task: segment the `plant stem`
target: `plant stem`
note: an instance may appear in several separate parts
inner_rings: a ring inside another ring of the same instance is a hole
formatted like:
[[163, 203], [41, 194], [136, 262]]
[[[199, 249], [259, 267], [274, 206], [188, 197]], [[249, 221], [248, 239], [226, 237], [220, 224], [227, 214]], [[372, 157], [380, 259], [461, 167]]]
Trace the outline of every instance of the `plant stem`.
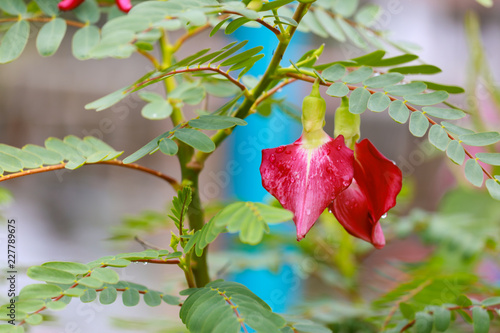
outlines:
[[[190, 161], [195, 152], [193, 148], [181, 142], [178, 142], [179, 148], [177, 156], [180, 164], [182, 177], [182, 182], [188, 184], [192, 189], [192, 200], [187, 212], [190, 229], [196, 231], [201, 229], [204, 224], [204, 213], [199, 194], [199, 174], [202, 169], [200, 165]], [[186, 264], [193, 267], [186, 267], [185, 273], [187, 282], [190, 287], [196, 286], [201, 288], [211, 281], [208, 273], [207, 256], [207, 248], [200, 257], [193, 253], [192, 257], [186, 259]], [[169, 43], [167, 32], [165, 30], [160, 41], [160, 46], [162, 54], [162, 68], [168, 68], [172, 63], [175, 50], [173, 46]], [[184, 121], [184, 117], [180, 108], [174, 106], [171, 117], [174, 127]], [[175, 87], [175, 79], [171, 77], [164, 80], [167, 96]], [[193, 275], [195, 283], [191, 280]]]

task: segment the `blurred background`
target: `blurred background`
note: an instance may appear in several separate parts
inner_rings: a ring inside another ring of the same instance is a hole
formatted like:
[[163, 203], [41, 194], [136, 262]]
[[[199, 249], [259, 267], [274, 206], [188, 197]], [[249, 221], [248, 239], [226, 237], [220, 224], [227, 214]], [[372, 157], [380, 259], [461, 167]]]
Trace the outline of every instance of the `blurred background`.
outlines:
[[[48, 59], [40, 57], [35, 48], [35, 32], [31, 37], [26, 50], [18, 60], [0, 67], [0, 142], [17, 147], [30, 143], [40, 145], [50, 136], [61, 138], [71, 134], [81, 137], [91, 135], [101, 139], [127, 156], [156, 136], [171, 128], [170, 120], [150, 121], [139, 115], [144, 103], [135, 94], [109, 109], [98, 113], [83, 109], [85, 105], [134, 81], [152, 68], [149, 62], [139, 55], [123, 60], [112, 59], [79, 61], [71, 55], [72, 26], [57, 53]], [[119, 226], [124, 216], [137, 214], [145, 210], [164, 211], [175, 193], [170, 187], [149, 175], [113, 166], [94, 165], [72, 171], [64, 170], [11, 180], [0, 184], [12, 192], [14, 200], [1, 211], [4, 218], [17, 219], [18, 262], [25, 267], [53, 260], [86, 262], [108, 254], [143, 249], [138, 243], [121, 243], [108, 240], [110, 228]], [[450, 102], [466, 109], [478, 107], [487, 118], [491, 130], [499, 130], [498, 114], [481, 79], [474, 88], [467, 84], [467, 79], [474, 77], [472, 61], [475, 49], [468, 44], [464, 24], [466, 12], [472, 10], [479, 16], [485, 55], [493, 78], [500, 78], [500, 19], [500, 6], [485, 8], [471, 0], [419, 1], [374, 1], [384, 9], [375, 29], [391, 31], [392, 40], [408, 41], [421, 47], [416, 53], [425, 62], [439, 67], [444, 71], [434, 76], [433, 81], [473, 89], [478, 99], [465, 94], [451, 95]], [[410, 134], [407, 127], [396, 123], [385, 114], [365, 112], [362, 123], [362, 136], [370, 139], [384, 155], [395, 161], [402, 170], [413, 193], [404, 209], [419, 208], [432, 211], [436, 209], [444, 192], [462, 182], [463, 173], [460, 167], [450, 168], [451, 163], [444, 154], [440, 154]], [[139, 317], [143, 308], [139, 307], [128, 309], [119, 304], [105, 307], [94, 302], [85, 304], [74, 301], [61, 315], [57, 326], [38, 327], [33, 332], [83, 332], [99, 326], [109, 332], [115, 331], [107, 316]], [[209, 160], [201, 181], [202, 199], [206, 202], [216, 199], [231, 199], [236, 190], [233, 178], [227, 182], [220, 172], [226, 170], [237, 142], [228, 141]], [[120, 272], [122, 278], [176, 292], [182, 288], [180, 270], [175, 267], [134, 265]], [[429, 251], [415, 237], [388, 244], [386, 253], [370, 253], [365, 262], [367, 272], [384, 264], [387, 256], [408, 261], [422, 260]], [[341, 44], [329, 38], [319, 62], [328, 62], [360, 56], [366, 52], [348, 43]], [[207, 32], [188, 41], [179, 54], [186, 55], [205, 47], [216, 49], [227, 44], [229, 39], [220, 33], [210, 39]], [[180, 174], [176, 159], [158, 153], [141, 159], [138, 163], [161, 171], [178, 179]], [[305, 50], [318, 47], [325, 40], [303, 34], [294, 47], [303, 52], [286, 55], [296, 61]], [[309, 93], [309, 86], [297, 83], [293, 89], [282, 93], [299, 107], [302, 97]], [[333, 136], [333, 112], [338, 105], [339, 99], [328, 98], [327, 132]], [[169, 230], [146, 237], [151, 243], [167, 247], [169, 242]], [[258, 170], [251, 176], [238, 175], [238, 188], [258, 186], [255, 181]], [[169, 312], [175, 318], [177, 309], [163, 305], [152, 310], [159, 314]], [[214, 110], [223, 103], [224, 99], [210, 98], [208, 110]], [[299, 134], [292, 126], [283, 129], [292, 142]], [[259, 165], [260, 149], [248, 147], [256, 152], [252, 155]], [[18, 280], [18, 290], [30, 281], [26, 277]], [[215, 270], [223, 268], [224, 264], [214, 256]], [[173, 32], [172, 40], [181, 35]], [[160, 86], [152, 88], [161, 91]]]

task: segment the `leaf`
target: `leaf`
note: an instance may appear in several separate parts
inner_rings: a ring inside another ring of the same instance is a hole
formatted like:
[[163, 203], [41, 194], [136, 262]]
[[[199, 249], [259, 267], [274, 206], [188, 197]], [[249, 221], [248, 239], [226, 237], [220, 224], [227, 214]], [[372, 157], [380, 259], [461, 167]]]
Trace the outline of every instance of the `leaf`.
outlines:
[[117, 273], [113, 270], [108, 268], [99, 267], [99, 268], [94, 269], [91, 274], [91, 278], [92, 277], [101, 281], [105, 283], [114, 284], [118, 282], [119, 281], [119, 277]]
[[80, 301], [84, 303], [88, 303], [93, 301], [96, 299], [97, 295], [96, 291], [93, 289], [84, 289], [85, 293], [80, 297]]
[[368, 27], [370, 27], [376, 21], [380, 14], [381, 10], [380, 6], [372, 4], [369, 4], [364, 6], [356, 13], [355, 18], [356, 22], [357, 22]]
[[15, 172], [20, 171], [23, 169], [23, 165], [21, 161], [13, 156], [2, 152], [0, 152], [0, 166], [4, 171], [11, 172]]
[[422, 92], [426, 89], [426, 85], [424, 83], [420, 82], [412, 82], [412, 83], [400, 85], [396, 85], [385, 87], [384, 90], [385, 91], [390, 94], [396, 96], [414, 95], [418, 94]]
[[363, 86], [364, 85], [371, 88], [382, 88], [393, 85], [399, 82], [404, 79], [404, 75], [397, 73], [387, 73], [389, 74], [384, 74], [376, 76], [367, 79], [363, 82]]
[[162, 298], [158, 292], [149, 290], [144, 294], [143, 298], [145, 303], [149, 306], [155, 307], [156, 306], [160, 305], [162, 301]]
[[125, 91], [129, 88], [127, 87], [126, 87], [105, 96], [97, 100], [86, 105], [85, 104], [85, 109], [90, 110], [90, 109], [94, 109], [97, 111], [101, 111], [108, 108], [117, 103], [126, 97], [129, 94]]
[[41, 166], [43, 162], [41, 158], [31, 153], [4, 144], [0, 144], [0, 152], [7, 154], [21, 161], [23, 168], [36, 168]]
[[435, 124], [431, 128], [429, 132], [429, 136], [428, 136], [430, 143], [436, 147], [438, 149], [442, 151], [445, 151], [448, 144], [450, 140], [447, 133], [446, 132], [440, 125]]
[[334, 18], [346, 35], [356, 46], [362, 49], [366, 49], [368, 46], [364, 40], [355, 28], [353, 27], [343, 19], [339, 17]]
[[7, 63], [12, 61], [16, 59], [20, 56], [24, 49], [27, 43], [29, 37], [30, 27], [29, 23], [24, 20], [20, 20], [11, 26], [4, 35], [1, 41], [0, 46], [0, 63]]
[[74, 35], [72, 41], [72, 51], [76, 59], [83, 60], [90, 58], [90, 52], [94, 47], [98, 45], [100, 37], [99, 30], [96, 26], [88, 25], [78, 30]]
[[258, 46], [245, 51], [231, 57], [227, 59], [220, 64], [220, 66], [229, 66], [251, 57], [255, 55], [260, 52], [263, 48], [263, 46]]
[[481, 303], [484, 306], [490, 306], [499, 305], [500, 303], [500, 296], [494, 296], [496, 297], [491, 297], [483, 300]]
[[270, 207], [263, 204], [248, 202], [236, 202], [226, 207], [217, 214], [214, 218], [214, 224], [218, 227], [227, 227], [228, 232], [232, 233], [239, 232], [240, 240], [245, 243], [252, 244], [258, 244], [262, 239], [264, 232], [269, 232], [268, 223], [280, 223], [292, 219], [293, 215], [291, 212], [281, 208]]
[[[191, 332], [238, 332], [241, 327], [240, 320], [249, 327], [260, 332], [274, 332], [279, 333], [281, 328], [285, 326], [286, 322], [282, 317], [272, 312], [269, 306], [244, 286], [238, 283], [222, 281], [213, 281], [202, 288], [187, 290], [189, 291], [193, 290], [182, 306], [179, 314], [182, 321]], [[237, 317], [233, 308], [234, 304], [241, 318]]]
[[414, 66], [408, 66], [392, 68], [387, 71], [390, 72], [395, 72], [408, 75], [409, 74], [434, 74], [439, 73], [443, 70], [435, 66], [431, 65], [416, 65]]
[[464, 93], [465, 91], [462, 87], [449, 85], [445, 85], [431, 82], [427, 81], [421, 81], [426, 85], [428, 89], [437, 91], [440, 90], [445, 91], [451, 94], [457, 94]]
[[173, 111], [172, 105], [166, 99], [161, 101], [155, 101], [148, 103], [142, 108], [141, 115], [145, 118], [152, 120], [158, 120], [165, 119], [169, 117]]
[[490, 318], [487, 310], [481, 307], [476, 306], [472, 308], [472, 312], [473, 322], [474, 333], [487, 333], [489, 332], [490, 324]]
[[340, 42], [345, 42], [346, 38], [342, 30], [338, 24], [328, 13], [321, 9], [322, 8], [317, 7], [317, 8], [314, 12], [317, 20], [322, 27], [326, 30], [329, 35], [335, 39]]
[[42, 299], [46, 298], [59, 296], [63, 290], [58, 286], [50, 284], [30, 284], [21, 289], [19, 296], [20, 299]]
[[[213, 58], [212, 63], [215, 63], [227, 58], [228, 57], [243, 47], [248, 43], [248, 40], [245, 40], [233, 46], [232, 46], [214, 59]], [[229, 44], [232, 45], [233, 43]]]
[[178, 147], [176, 143], [173, 140], [165, 138], [159, 142], [158, 146], [161, 152], [167, 155], [175, 155], [178, 151]]
[[56, 18], [51, 21], [45, 24], [40, 30], [38, 34], [36, 42], [36, 46], [38, 51], [41, 56], [51, 56], [57, 51], [66, 32], [66, 22], [62, 19]]
[[90, 271], [90, 267], [88, 265], [82, 264], [76, 262], [56, 261], [50, 261], [52, 262], [47, 262], [41, 265], [43, 266], [41, 267], [45, 267], [57, 269], [73, 274], [86, 274]]
[[399, 305], [399, 309], [402, 314], [403, 314], [404, 318], [408, 319], [409, 320], [413, 320], [415, 317], [415, 309], [411, 305], [407, 303], [401, 302]]
[[445, 101], [448, 97], [449, 96], [447, 92], [441, 91], [436, 91], [436, 92], [414, 95], [405, 95], [404, 98], [407, 102], [416, 105], [423, 105], [421, 106], [432, 105], [437, 104]]
[[234, 117], [214, 115], [203, 115], [196, 119], [190, 120], [189, 123], [190, 126], [195, 128], [209, 130], [216, 130], [229, 128], [237, 125], [244, 126], [248, 123], [242, 119]]
[[358, 0], [345, 1], [341, 0], [337, 0], [333, 2], [333, 7], [334, 11], [344, 17], [349, 17], [354, 14], [358, 5]]
[[367, 108], [374, 112], [381, 112], [385, 110], [390, 105], [391, 101], [389, 97], [385, 94], [381, 92], [375, 92], [377, 93], [371, 95], [368, 101]]
[[351, 72], [344, 77], [343, 77], [342, 81], [349, 84], [352, 84], [361, 82], [365, 80], [372, 75], [373, 71], [372, 67], [367, 67], [363, 66], [358, 69], [354, 71]]
[[99, 299], [100, 303], [105, 305], [114, 303], [116, 301], [117, 297], [117, 290], [113, 287], [109, 286], [105, 286], [101, 292], [100, 291]]
[[426, 133], [429, 126], [429, 124], [428, 120], [425, 116], [421, 111], [416, 111], [411, 114], [409, 127], [410, 131], [413, 135], [417, 137], [421, 137]]
[[26, 317], [25, 319], [26, 323], [30, 324], [31, 325], [38, 325], [42, 323], [43, 321], [43, 316], [37, 313], [36, 314], [32, 314]]
[[349, 89], [347, 85], [345, 83], [339, 82], [335, 82], [327, 89], [326, 94], [330, 96], [337, 97], [341, 97], [345, 96], [349, 93]]
[[440, 332], [445, 332], [448, 328], [450, 324], [451, 320], [451, 313], [448, 309], [440, 307], [436, 307], [434, 311], [434, 325], [436, 330]]
[[40, 9], [49, 16], [56, 16], [59, 14], [58, 3], [57, 1], [49, 0], [35, 0], [35, 1]]
[[426, 113], [434, 117], [443, 119], [454, 120], [463, 118], [466, 114], [462, 111], [457, 109], [448, 108], [428, 107], [423, 107], [422, 110]]
[[366, 109], [367, 107], [368, 101], [371, 96], [370, 92], [367, 89], [360, 87], [354, 90], [351, 94], [349, 100], [350, 100], [349, 107], [349, 111], [354, 114], [359, 114], [363, 113]]
[[477, 187], [481, 187], [483, 182], [483, 172], [481, 167], [476, 160], [472, 159], [470, 159], [466, 161], [464, 172], [465, 170], [465, 175], [468, 181], [472, 184]]
[[99, 8], [97, 2], [94, 0], [86, 0], [75, 9], [74, 8], [73, 12], [80, 21], [87, 23], [95, 23], [99, 20], [100, 14]]
[[440, 123], [449, 131], [456, 134], [460, 135], [469, 134], [473, 134], [474, 132], [474, 131], [455, 125], [444, 121]]
[[476, 154], [476, 158], [477, 158], [481, 161], [488, 164], [498, 166], [500, 165], [500, 153], [478, 153]]
[[[58, 301], [54, 301], [46, 303], [46, 307], [51, 310], [57, 311], [65, 309], [69, 302], [70, 301], [66, 302], [64, 301], [66, 296], [65, 296], [60, 300]], [[71, 300], [71, 298], [68, 299]], [[77, 288], [72, 288], [75, 289]]]
[[216, 147], [212, 140], [205, 134], [199, 131], [192, 129], [185, 128], [181, 128], [175, 132], [175, 137], [179, 140], [194, 148], [203, 152], [212, 152]]
[[230, 18], [231, 17], [227, 17], [227, 18], [222, 20], [218, 23], [214, 27], [211, 31], [209, 35], [211, 37], [212, 37], [219, 31], [223, 24], [227, 22]]
[[496, 143], [500, 141], [500, 133], [496, 132], [485, 132], [481, 133], [477, 133], [465, 134], [459, 136], [459, 139], [464, 143], [468, 145], [475, 146], [483, 146], [490, 145]]
[[408, 120], [410, 113], [409, 109], [406, 106], [401, 100], [395, 100], [390, 104], [389, 109], [389, 114], [393, 120], [394, 120], [399, 123], [404, 124]]
[[376, 50], [376, 51], [366, 54], [362, 56], [350, 59], [350, 60], [355, 62], [359, 64], [360, 65], [365, 65], [370, 66], [370, 64], [375, 63], [381, 60], [386, 53], [386, 51], [382, 50]]
[[68, 272], [48, 267], [44, 266], [33, 266], [28, 269], [27, 274], [31, 279], [42, 281], [54, 283], [66, 284], [70, 284], [74, 283], [76, 279], [75, 275]]
[[432, 316], [427, 313], [423, 312], [418, 312], [415, 316], [415, 329], [417, 333], [431, 333], [433, 324], [433, 320]]
[[134, 306], [138, 304], [140, 300], [140, 295], [137, 289], [126, 289], [122, 294], [122, 300], [124, 305], [129, 307]]
[[1, 9], [7, 13], [14, 16], [26, 14], [27, 10], [27, 8], [23, 0], [2, 0], [0, 3], [0, 9]]
[[497, 199], [495, 200], [500, 200], [500, 185], [498, 181], [491, 179], [487, 179], [486, 182], [486, 186], [492, 198]]
[[240, 17], [236, 19], [235, 19], [229, 23], [226, 27], [224, 32], [226, 35], [231, 34], [237, 30], [239, 28], [246, 23], [251, 21], [251, 20], [245, 17]]
[[158, 142], [162, 139], [168, 136], [170, 132], [165, 132], [152, 140], [135, 152], [127, 157], [123, 160], [123, 163], [128, 164], [136, 161], [150, 153], [158, 147]]
[[43, 160], [43, 164], [48, 165], [54, 165], [63, 162], [63, 157], [58, 153], [36, 145], [28, 144], [23, 147], [22, 150], [33, 154], [39, 157]]
[[327, 68], [322, 71], [322, 76], [327, 80], [332, 82], [340, 79], [344, 76], [346, 72], [346, 68], [343, 65], [339, 64], [335, 64]]
[[102, 281], [92, 277], [84, 277], [77, 281], [79, 285], [85, 286], [90, 288], [95, 289], [102, 287], [103, 283]]
[[414, 60], [418, 59], [418, 56], [413, 54], [404, 54], [402, 55], [401, 55], [389, 58], [382, 59], [375, 61], [367, 63], [365, 64], [367, 65], [377, 67], [388, 67], [410, 62]]
[[322, 24], [318, 20], [317, 16], [315, 16], [313, 12], [309, 11], [303, 16], [303, 17], [301, 21], [300, 22], [299, 27], [304, 27], [304, 26], [310, 29], [314, 34], [319, 36], [323, 38], [327, 38], [329, 36], [328, 32], [324, 29]]
[[259, 11], [266, 11], [270, 10], [284, 6], [289, 3], [293, 2], [293, 0], [272, 0], [274, 1], [265, 2]]
[[465, 153], [463, 148], [458, 141], [454, 140], [452, 140], [449, 144], [446, 150], [447, 156], [455, 163], [461, 165], [463, 162], [465, 158]]

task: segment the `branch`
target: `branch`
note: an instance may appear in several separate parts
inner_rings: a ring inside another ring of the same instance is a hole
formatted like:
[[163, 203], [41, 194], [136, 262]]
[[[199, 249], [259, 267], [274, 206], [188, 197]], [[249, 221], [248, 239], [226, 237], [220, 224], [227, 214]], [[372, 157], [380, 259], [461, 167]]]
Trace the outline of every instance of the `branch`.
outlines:
[[[298, 74], [294, 73], [286, 73], [286, 76], [309, 82], [314, 83], [315, 78], [305, 75]], [[495, 180], [495, 178], [486, 170], [481, 166], [483, 173], [489, 178]], [[434, 125], [438, 124], [435, 121], [425, 114], [424, 115], [430, 124]], [[472, 159], [476, 159], [466, 148], [462, 146], [467, 156]], [[406, 103], [405, 104], [410, 111], [414, 112], [419, 110]], [[451, 140], [459, 141], [452, 135], [447, 131], [446, 132], [448, 136]], [[360, 87], [357, 86], [346, 85], [350, 90], [354, 90]], [[333, 83], [327, 82], [325, 83], [320, 81], [321, 85], [329, 86]], [[371, 89], [364, 88], [372, 94], [378, 92]], [[397, 98], [387, 95], [391, 101], [397, 100]]]
[[175, 52], [189, 39], [208, 28], [212, 26], [208, 23], [204, 25], [196, 28], [179, 37], [175, 43], [172, 48], [173, 52]]
[[160, 65], [157, 59], [152, 55], [148, 52], [140, 49], [137, 49], [137, 52], [142, 55], [150, 61], [156, 69], [159, 69], [160, 67]]
[[[275, 28], [267, 23], [261, 19], [257, 19], [253, 21], [255, 21], [259, 23], [270, 30], [271, 31], [277, 36], [279, 37], [281, 35], [281, 31], [280, 30]], [[222, 11], [221, 13], [238, 15], [240, 16], [244, 16], [241, 14], [236, 12], [230, 11]]]
[[[134, 163], [126, 164], [119, 160], [113, 160], [109, 161], [100, 161], [100, 162], [85, 164], [88, 165], [98, 165], [96, 164], [114, 165], [124, 167], [141, 171], [158, 177], [166, 181], [176, 190], [180, 189], [181, 187], [177, 180], [160, 172], [156, 170], [145, 167]], [[57, 170], [64, 169], [66, 164], [67, 163], [62, 163], [57, 165], [47, 166], [35, 169], [26, 170], [0, 177], [0, 182], [24, 176], [34, 174]]]
[[258, 105], [266, 99], [274, 94], [280, 90], [285, 86], [296, 81], [298, 79], [286, 79], [286, 80], [282, 82], [273, 88], [263, 94], [258, 98], [257, 99], [252, 107], [252, 109], [255, 109], [257, 105]]
[[[53, 20], [53, 18], [51, 17], [33, 17], [29, 18], [23, 18], [22, 20], [33, 22], [49, 22]], [[71, 20], [63, 19], [65, 20], [67, 25], [74, 26], [79, 28], [83, 28], [87, 25], [84, 23], [79, 22]], [[13, 18], [8, 18], [0, 19], [0, 23], [7, 22], [15, 22], [19, 21], [19, 17], [11, 17]]]
[[189, 68], [179, 70], [175, 70], [171, 72], [169, 72], [157, 77], [148, 79], [144, 81], [138, 83], [126, 90], [124, 93], [127, 93], [144, 85], [152, 81], [156, 80], [173, 75], [181, 73], [191, 72], [204, 71], [213, 71], [218, 73], [224, 76], [230, 81], [237, 86], [243, 91], [247, 90], [245, 86], [236, 79], [232, 77], [226, 72], [218, 68], [208, 66], [203, 67]]

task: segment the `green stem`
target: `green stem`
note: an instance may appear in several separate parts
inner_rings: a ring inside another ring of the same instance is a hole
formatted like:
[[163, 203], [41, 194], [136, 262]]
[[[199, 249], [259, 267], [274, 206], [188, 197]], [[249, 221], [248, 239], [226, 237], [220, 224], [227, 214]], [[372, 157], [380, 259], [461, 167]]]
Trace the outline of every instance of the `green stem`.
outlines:
[[[249, 115], [252, 108], [256, 100], [268, 87], [270, 83], [274, 80], [274, 76], [279, 68], [280, 63], [285, 52], [296, 30], [296, 26], [289, 26], [285, 33], [278, 35], [280, 41], [268, 66], [264, 74], [259, 82], [246, 97], [236, 112], [235, 117], [242, 118], [242, 119]], [[292, 18], [299, 24], [304, 15], [306, 14], [311, 4], [299, 3]], [[232, 129], [219, 130], [212, 138], [217, 148], [232, 132]], [[201, 165], [202, 165], [211, 153], [198, 152], [195, 156], [195, 161]]]

